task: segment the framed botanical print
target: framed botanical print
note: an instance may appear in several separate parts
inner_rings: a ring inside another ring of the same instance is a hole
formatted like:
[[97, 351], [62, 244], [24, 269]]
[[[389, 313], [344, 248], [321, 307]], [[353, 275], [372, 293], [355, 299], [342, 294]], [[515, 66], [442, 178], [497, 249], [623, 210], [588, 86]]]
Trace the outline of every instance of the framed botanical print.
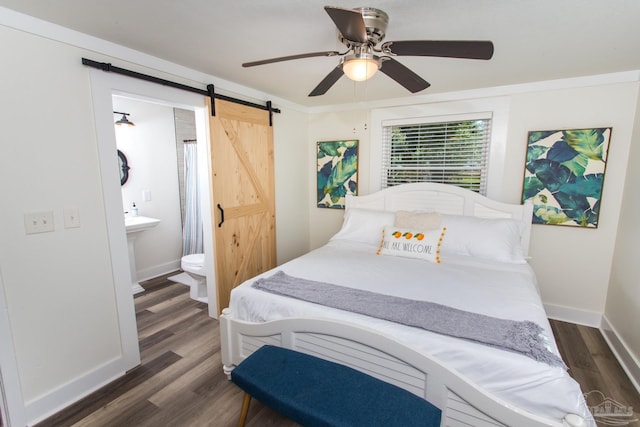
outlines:
[[358, 140], [341, 140], [339, 141], [325, 141], [317, 142], [317, 206], [321, 208], [330, 208], [345, 209], [345, 196], [348, 194], [357, 195], [358, 169]]
[[523, 186], [522, 201], [532, 200], [534, 205], [533, 224], [563, 225], [590, 228], [597, 228], [610, 138], [612, 128], [590, 128], [583, 129], [536, 131], [529, 132]]

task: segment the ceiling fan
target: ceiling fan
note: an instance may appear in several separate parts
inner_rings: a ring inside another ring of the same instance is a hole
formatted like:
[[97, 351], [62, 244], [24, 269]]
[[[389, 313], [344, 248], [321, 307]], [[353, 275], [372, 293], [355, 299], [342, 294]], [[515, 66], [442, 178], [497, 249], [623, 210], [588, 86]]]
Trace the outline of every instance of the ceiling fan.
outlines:
[[314, 52], [280, 57], [244, 63], [242, 67], [250, 67], [284, 61], [323, 56], [340, 56], [340, 62], [313, 90], [308, 96], [324, 95], [345, 73], [350, 79], [357, 81], [368, 80], [379, 70], [413, 93], [426, 89], [430, 84], [408, 68], [393, 58], [397, 56], [423, 56], [480, 59], [488, 60], [492, 57], [494, 49], [492, 41], [439, 41], [423, 40], [401, 41], [388, 41], [378, 45], [384, 39], [389, 17], [384, 11], [369, 7], [350, 9], [325, 5], [325, 10], [333, 21], [339, 31], [338, 38], [347, 48], [345, 52], [332, 51]]

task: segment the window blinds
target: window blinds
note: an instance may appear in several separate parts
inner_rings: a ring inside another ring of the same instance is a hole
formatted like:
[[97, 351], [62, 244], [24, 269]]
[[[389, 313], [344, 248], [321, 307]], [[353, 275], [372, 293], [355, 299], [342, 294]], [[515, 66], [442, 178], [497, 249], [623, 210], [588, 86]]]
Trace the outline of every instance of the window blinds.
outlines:
[[491, 117], [482, 118], [424, 123], [399, 124], [395, 123], [383, 123], [382, 172], [382, 188], [410, 182], [433, 182], [456, 185], [486, 195], [486, 187], [491, 129]]

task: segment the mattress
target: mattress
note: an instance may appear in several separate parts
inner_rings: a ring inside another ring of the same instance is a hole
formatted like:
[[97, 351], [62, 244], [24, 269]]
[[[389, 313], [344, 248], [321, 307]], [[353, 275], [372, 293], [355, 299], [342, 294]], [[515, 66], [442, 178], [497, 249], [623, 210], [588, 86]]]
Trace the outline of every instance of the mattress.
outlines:
[[[279, 269], [292, 276], [401, 297], [434, 302], [459, 309], [505, 319], [533, 321], [542, 327], [548, 350], [559, 355], [539, 294], [534, 273], [528, 264], [504, 263], [460, 255], [449, 255], [439, 264], [417, 259], [377, 255], [370, 245], [344, 240], [332, 240], [326, 245], [259, 276], [265, 278]], [[236, 318], [250, 322], [261, 322], [292, 317], [311, 317], [341, 320], [367, 327], [394, 338], [409, 347], [434, 357], [492, 394], [525, 410], [559, 420], [569, 413], [577, 414], [588, 420], [592, 420], [579, 386], [563, 368], [551, 366], [519, 354], [383, 320], [260, 291], [251, 287], [253, 278], [232, 290], [230, 306]]]

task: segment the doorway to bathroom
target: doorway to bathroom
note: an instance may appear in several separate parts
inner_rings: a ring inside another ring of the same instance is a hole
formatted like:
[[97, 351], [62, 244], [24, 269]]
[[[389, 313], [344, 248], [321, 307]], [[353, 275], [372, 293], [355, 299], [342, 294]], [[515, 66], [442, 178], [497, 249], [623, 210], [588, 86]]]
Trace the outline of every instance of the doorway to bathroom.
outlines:
[[[123, 170], [121, 177], [121, 189], [128, 243], [133, 251], [131, 258], [134, 294], [144, 291], [139, 282], [181, 269], [181, 259], [188, 254], [202, 258], [204, 253], [202, 211], [201, 204], [202, 188], [207, 188], [208, 151], [206, 142], [197, 138], [195, 114], [192, 110], [154, 103], [129, 97], [113, 95], [114, 118], [119, 120], [121, 113], [126, 114], [128, 125], [115, 125], [116, 143]], [[153, 226], [141, 231], [130, 231], [130, 224], [148, 219], [156, 221]], [[174, 276], [176, 282], [189, 286], [196, 286], [192, 277], [184, 273]], [[206, 289], [198, 289], [197, 301], [208, 303]]]
[[[205, 148], [204, 157], [208, 158], [208, 133], [207, 128], [208, 114], [203, 96], [173, 88], [114, 74], [105, 73], [99, 70], [91, 70], [91, 85], [104, 201], [105, 205], [105, 217], [110, 248], [114, 287], [121, 334], [122, 364], [129, 370], [140, 363], [140, 352], [133, 299], [129, 256], [124, 217], [124, 213], [130, 207], [123, 204], [119, 159], [117, 155], [115, 120], [113, 100], [114, 96], [145, 102], [155, 105], [192, 111], [195, 115], [196, 129], [196, 139], [202, 142]], [[200, 190], [204, 196], [201, 201], [203, 225], [203, 242], [207, 283], [209, 296], [208, 311], [210, 316], [217, 317], [217, 308], [213, 254], [213, 235], [211, 227], [211, 201], [208, 180], [204, 180], [205, 187]], [[156, 193], [151, 191], [151, 200], [155, 202]], [[209, 167], [206, 163], [203, 173], [208, 173]], [[134, 174], [133, 163], [128, 173]], [[145, 213], [139, 206], [139, 213]], [[130, 119], [136, 124], [136, 118]]]

